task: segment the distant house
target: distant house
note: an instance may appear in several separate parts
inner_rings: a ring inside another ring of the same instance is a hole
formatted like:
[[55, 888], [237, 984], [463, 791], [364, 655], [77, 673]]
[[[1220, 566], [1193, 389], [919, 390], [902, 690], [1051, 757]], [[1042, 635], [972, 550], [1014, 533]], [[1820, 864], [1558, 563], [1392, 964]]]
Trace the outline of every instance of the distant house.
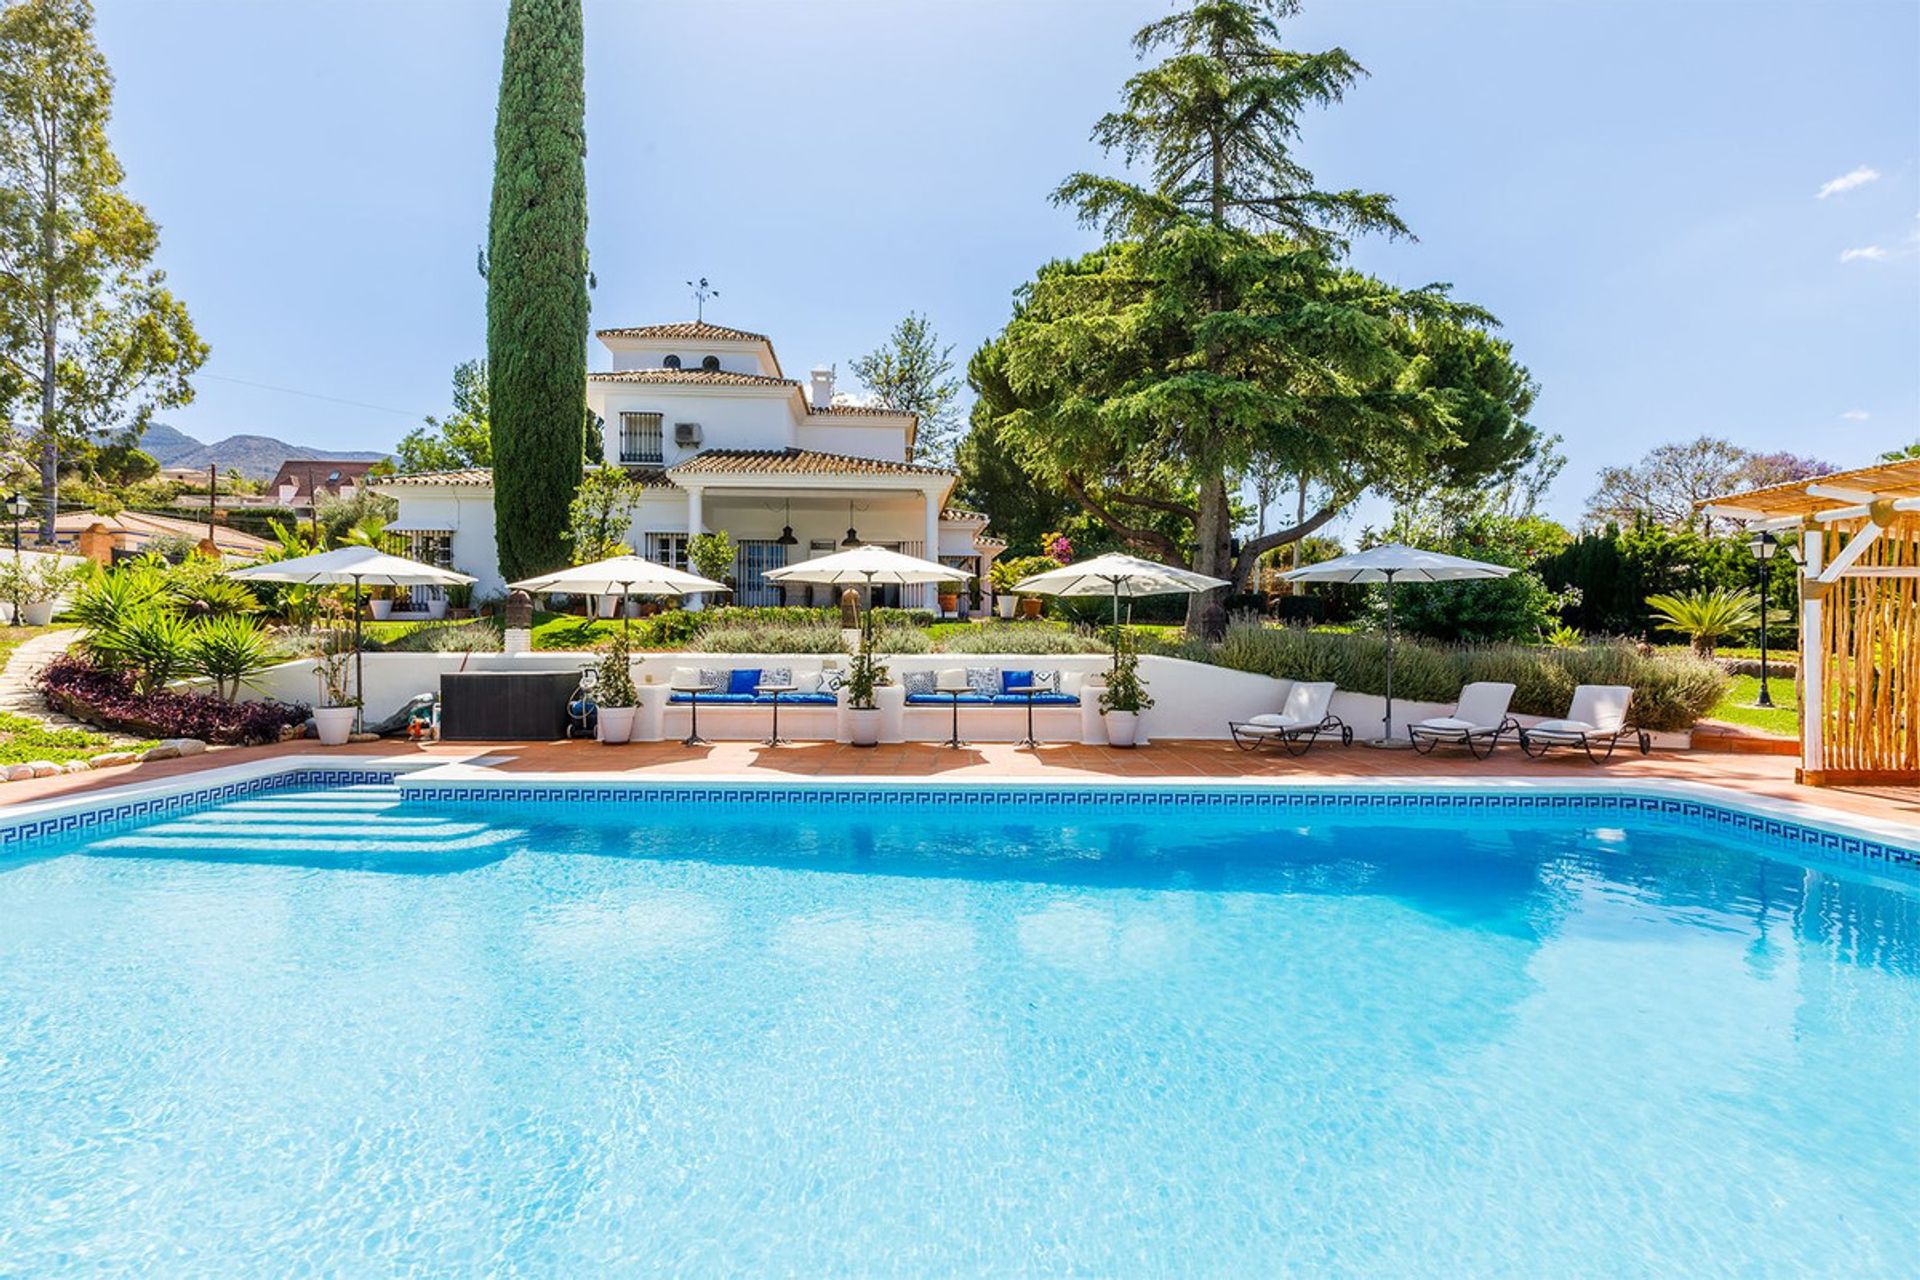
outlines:
[[[187, 538], [197, 543], [209, 534], [206, 522], [140, 512], [126, 511], [111, 516], [83, 510], [61, 513], [55, 521], [55, 544], [62, 549], [80, 551], [82, 536], [97, 525], [103, 525], [113, 552], [135, 554], [148, 550], [154, 542], [164, 539]], [[214, 543], [223, 556], [247, 559], [258, 558], [270, 545], [261, 538], [221, 525], [214, 525], [213, 532]]]
[[273, 504], [298, 509], [310, 508], [317, 492], [321, 498], [351, 498], [372, 468], [378, 464], [374, 461], [347, 461], [292, 458], [283, 461], [268, 487], [265, 495]]
[[[840, 593], [829, 588], [783, 590], [763, 577], [765, 571], [866, 542], [941, 561], [983, 578], [1005, 543], [986, 535], [986, 516], [947, 505], [957, 477], [953, 470], [909, 461], [918, 424], [914, 416], [836, 397], [832, 369], [817, 366], [805, 381], [786, 377], [766, 336], [695, 322], [608, 329], [597, 335], [611, 354], [613, 370], [587, 375], [587, 405], [604, 423], [603, 458], [644, 482], [643, 495], [626, 517], [626, 542], [639, 554], [674, 567], [687, 568], [689, 538], [705, 531], [726, 531], [736, 547], [734, 602], [750, 605], [832, 603]], [[411, 555], [476, 575], [483, 593], [502, 587], [495, 540], [492, 471], [473, 469], [373, 479], [374, 490], [397, 498], [400, 510], [388, 531], [408, 536]], [[878, 592], [883, 601], [933, 606], [933, 589], [887, 587]]]

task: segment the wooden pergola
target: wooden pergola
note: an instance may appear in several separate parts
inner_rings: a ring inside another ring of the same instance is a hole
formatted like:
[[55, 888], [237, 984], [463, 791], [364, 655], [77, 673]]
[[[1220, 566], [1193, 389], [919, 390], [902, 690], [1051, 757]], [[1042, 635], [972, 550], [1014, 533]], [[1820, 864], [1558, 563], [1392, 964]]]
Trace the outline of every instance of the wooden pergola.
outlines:
[[1801, 781], [1812, 785], [1920, 784], [1920, 459], [1893, 462], [1711, 499], [1700, 506], [1711, 515], [1745, 522], [1750, 532], [1769, 532], [1780, 538], [1800, 565], [1800, 634]]

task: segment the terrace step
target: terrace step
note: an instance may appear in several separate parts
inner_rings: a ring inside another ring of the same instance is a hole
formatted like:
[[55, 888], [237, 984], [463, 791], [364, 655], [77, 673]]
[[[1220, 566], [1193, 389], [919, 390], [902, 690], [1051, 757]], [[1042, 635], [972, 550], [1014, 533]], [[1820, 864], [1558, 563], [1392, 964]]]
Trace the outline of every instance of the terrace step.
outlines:
[[1733, 754], [1797, 756], [1801, 747], [1797, 738], [1774, 734], [1749, 726], [1713, 720], [1703, 720], [1696, 723], [1692, 732], [1691, 747], [1696, 751]]

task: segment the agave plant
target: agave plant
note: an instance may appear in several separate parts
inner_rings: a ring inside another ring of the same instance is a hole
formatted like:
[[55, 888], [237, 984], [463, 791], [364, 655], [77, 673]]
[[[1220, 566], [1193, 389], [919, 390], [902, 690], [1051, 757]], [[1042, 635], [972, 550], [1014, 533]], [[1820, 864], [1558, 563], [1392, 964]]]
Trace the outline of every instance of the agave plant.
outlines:
[[1720, 587], [1683, 594], [1660, 594], [1647, 597], [1646, 601], [1661, 629], [1687, 634], [1695, 653], [1704, 658], [1711, 658], [1720, 639], [1752, 628], [1760, 622], [1759, 599], [1752, 590]]

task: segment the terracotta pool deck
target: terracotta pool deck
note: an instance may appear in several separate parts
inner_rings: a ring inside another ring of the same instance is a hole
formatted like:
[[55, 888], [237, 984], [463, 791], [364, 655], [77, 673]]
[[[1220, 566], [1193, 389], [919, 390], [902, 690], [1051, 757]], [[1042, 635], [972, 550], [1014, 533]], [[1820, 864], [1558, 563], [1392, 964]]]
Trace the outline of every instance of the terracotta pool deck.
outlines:
[[1053, 743], [1032, 752], [1009, 743], [982, 743], [956, 750], [920, 742], [863, 749], [828, 743], [799, 742], [771, 749], [754, 742], [727, 741], [693, 749], [675, 743], [604, 746], [591, 742], [408, 745], [385, 741], [326, 749], [304, 740], [271, 747], [215, 750], [194, 757], [9, 783], [0, 792], [0, 806], [47, 799], [284, 755], [325, 755], [343, 760], [417, 754], [448, 762], [485, 757], [498, 773], [618, 773], [636, 778], [722, 777], [782, 781], [843, 777], [960, 781], [1214, 778], [1275, 779], [1316, 782], [1394, 778], [1558, 778], [1687, 781], [1909, 825], [1920, 825], [1920, 788], [1810, 788], [1793, 782], [1796, 759], [1770, 755], [1658, 751], [1645, 758], [1623, 749], [1604, 767], [1562, 752], [1536, 762], [1505, 746], [1488, 762], [1445, 751], [1423, 758], [1410, 752], [1321, 746], [1298, 760], [1274, 751], [1244, 753], [1227, 742], [1162, 741], [1136, 751]]

